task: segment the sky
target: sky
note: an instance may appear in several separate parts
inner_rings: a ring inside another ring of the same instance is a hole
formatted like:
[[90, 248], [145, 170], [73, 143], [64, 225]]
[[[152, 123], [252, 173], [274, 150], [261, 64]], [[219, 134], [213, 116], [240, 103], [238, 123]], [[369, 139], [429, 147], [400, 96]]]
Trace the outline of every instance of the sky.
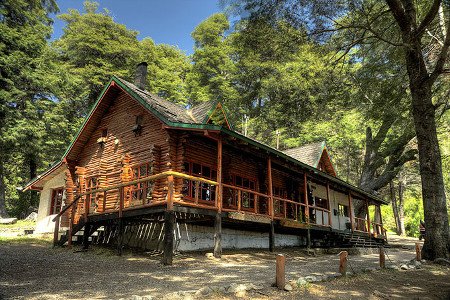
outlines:
[[[192, 54], [194, 44], [190, 34], [199, 23], [211, 15], [221, 11], [218, 0], [96, 0], [100, 5], [100, 10], [107, 8], [114, 19], [117, 23], [125, 24], [128, 29], [139, 31], [138, 39], [140, 40], [146, 37], [150, 37], [157, 43], [163, 43], [177, 46], [182, 50], [188, 54]], [[68, 8], [73, 8], [83, 12], [83, 4], [84, 0], [56, 0], [60, 9], [60, 14], [67, 12]], [[52, 39], [56, 39], [62, 35], [65, 23], [55, 17]]]

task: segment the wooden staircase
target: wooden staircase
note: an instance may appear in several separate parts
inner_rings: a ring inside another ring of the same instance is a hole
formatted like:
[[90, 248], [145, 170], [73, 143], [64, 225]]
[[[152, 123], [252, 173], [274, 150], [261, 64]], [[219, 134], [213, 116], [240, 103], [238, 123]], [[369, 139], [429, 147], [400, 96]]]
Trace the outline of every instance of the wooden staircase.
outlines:
[[367, 233], [358, 232], [344, 231], [333, 231], [330, 237], [331, 238], [335, 239], [338, 244], [342, 247], [350, 247], [373, 248], [377, 248], [382, 246], [385, 247], [389, 247], [385, 240], [380, 238], [369, 237]]

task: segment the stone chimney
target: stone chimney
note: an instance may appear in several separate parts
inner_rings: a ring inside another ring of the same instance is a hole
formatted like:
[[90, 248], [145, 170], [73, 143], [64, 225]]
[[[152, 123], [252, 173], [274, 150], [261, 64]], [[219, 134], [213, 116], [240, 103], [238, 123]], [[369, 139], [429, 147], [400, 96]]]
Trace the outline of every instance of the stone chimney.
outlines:
[[139, 89], [144, 90], [145, 90], [146, 81], [147, 77], [147, 68], [148, 64], [146, 62], [142, 62], [137, 65], [135, 73], [135, 78], [134, 83]]

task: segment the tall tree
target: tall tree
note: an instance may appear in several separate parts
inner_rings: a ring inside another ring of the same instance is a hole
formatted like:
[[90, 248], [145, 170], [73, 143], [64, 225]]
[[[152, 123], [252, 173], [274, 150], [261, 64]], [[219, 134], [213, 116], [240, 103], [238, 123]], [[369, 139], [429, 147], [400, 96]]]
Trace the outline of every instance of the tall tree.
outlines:
[[[322, 39], [337, 31], [346, 31], [352, 41], [343, 48], [344, 53], [351, 51], [357, 46], [375, 41], [382, 41], [391, 46], [398, 47], [403, 54], [403, 63], [408, 75], [408, 86], [410, 94], [410, 104], [418, 144], [422, 192], [427, 235], [423, 249], [423, 256], [428, 259], [434, 259], [438, 257], [448, 257], [450, 248], [448, 217], [442, 170], [442, 164], [436, 128], [436, 107], [433, 101], [433, 89], [441, 82], [448, 58], [448, 51], [450, 44], [450, 21], [448, 17], [448, 7], [439, 0], [418, 3], [410, 0], [388, 0], [384, 2], [367, 0], [343, 1], [313, 1], [293, 0], [277, 1], [246, 0], [237, 2], [240, 8], [250, 12], [250, 18], [255, 15], [257, 20], [262, 15], [275, 22], [282, 18], [296, 25], [306, 26], [313, 32], [320, 32]], [[435, 51], [427, 51], [427, 42], [433, 40], [436, 28], [443, 28], [439, 32], [439, 43], [434, 43]], [[442, 15], [437, 14], [442, 6]]]
[[[0, 58], [0, 216], [6, 215], [6, 199], [15, 188], [14, 184], [17, 180], [17, 170], [20, 170], [26, 174], [20, 184], [36, 175], [39, 151], [35, 142], [39, 139], [40, 128], [32, 120], [39, 120], [40, 106], [40, 101], [45, 95], [46, 80], [39, 71], [42, 64], [41, 57], [46, 48], [46, 39], [50, 37], [52, 20], [48, 15], [59, 10], [54, 0], [13, 0], [5, 0], [0, 3]], [[26, 197], [31, 197], [30, 202], [35, 202], [36, 194], [32, 194]]]
[[181, 104], [187, 104], [188, 96], [187, 77], [191, 69], [190, 61], [186, 54], [177, 48], [166, 44], [158, 44], [157, 46], [151, 38], [146, 38], [139, 42], [139, 60], [144, 61], [148, 63], [148, 80], [147, 84], [149, 91], [150, 91], [168, 100]]
[[85, 11], [82, 15], [78, 10], [71, 9], [58, 17], [67, 23], [63, 34], [60, 39], [54, 42], [54, 46], [60, 54], [60, 62], [66, 65], [69, 72], [78, 88], [72, 88], [75, 93], [71, 97], [83, 102], [85, 109], [89, 109], [96, 100], [104, 86], [114, 74], [125, 78], [131, 78], [138, 56], [138, 48], [137, 32], [127, 29], [125, 25], [116, 23], [106, 10], [98, 13], [98, 3], [86, 1], [83, 6]]
[[231, 48], [225, 35], [230, 26], [227, 17], [223, 14], [219, 13], [211, 16], [197, 26], [191, 34], [195, 42], [194, 52], [192, 56], [193, 67], [187, 78], [191, 104], [198, 102], [213, 100], [220, 100], [227, 103], [238, 96], [232, 85], [232, 75], [234, 72], [234, 64], [231, 58]]

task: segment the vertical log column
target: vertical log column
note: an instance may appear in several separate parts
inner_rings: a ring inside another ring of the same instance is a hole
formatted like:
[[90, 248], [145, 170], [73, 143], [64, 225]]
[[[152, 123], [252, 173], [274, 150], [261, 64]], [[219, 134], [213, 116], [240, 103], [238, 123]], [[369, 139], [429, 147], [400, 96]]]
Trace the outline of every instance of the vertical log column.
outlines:
[[369, 237], [371, 237], [371, 223], [369, 209], [369, 205], [367, 199], [365, 203], [366, 204], [367, 220], [367, 228]]
[[216, 206], [218, 210], [215, 219], [214, 250], [214, 257], [220, 258], [222, 253], [221, 239], [222, 229], [222, 219], [221, 215], [222, 207], [222, 191], [223, 193], [222, 178], [222, 138], [220, 135], [217, 144], [217, 180], [218, 184], [216, 187]]
[[352, 197], [350, 192], [348, 193], [349, 207], [349, 214], [351, 227], [351, 231], [355, 230], [354, 229], [354, 223], [353, 212]]
[[327, 194], [328, 210], [329, 210], [328, 215], [328, 224], [331, 228], [332, 226], [332, 219], [331, 210], [330, 187], [328, 181], [326, 186], [327, 190]]
[[307, 180], [307, 176], [305, 171], [304, 176], [304, 193], [305, 211], [305, 220], [308, 225], [309, 222], [309, 202], [308, 197]]
[[[127, 153], [122, 159], [122, 168], [120, 177], [121, 179], [121, 183], [129, 182], [129, 181], [133, 180], [132, 168], [130, 167], [131, 158]], [[129, 207], [131, 203], [132, 199], [131, 200], [132, 194], [132, 187], [130, 186], [125, 186], [127, 187], [123, 187], [123, 207]], [[106, 196], [104, 200], [103, 198], [103, 207], [106, 208]]]
[[[305, 210], [305, 215], [306, 223], [309, 224], [309, 202], [308, 197], [307, 180], [307, 176], [305, 171], [304, 176], [304, 192]], [[310, 229], [308, 225], [307, 230], [307, 248], [309, 249], [311, 246], [311, 238]]]
[[269, 251], [272, 252], [274, 251], [275, 245], [274, 223], [274, 202], [273, 193], [272, 172], [272, 162], [270, 157], [268, 157], [268, 162], [267, 160], [268, 168], [268, 187], [269, 203], [268, 208], [269, 206], [269, 212], [271, 219], [270, 223], [269, 236]]
[[164, 265], [172, 265], [173, 259], [174, 234], [175, 219], [175, 215], [173, 209], [174, 185], [174, 178], [171, 174], [168, 178], [167, 207], [164, 213], [164, 246], [163, 261], [162, 261]]

